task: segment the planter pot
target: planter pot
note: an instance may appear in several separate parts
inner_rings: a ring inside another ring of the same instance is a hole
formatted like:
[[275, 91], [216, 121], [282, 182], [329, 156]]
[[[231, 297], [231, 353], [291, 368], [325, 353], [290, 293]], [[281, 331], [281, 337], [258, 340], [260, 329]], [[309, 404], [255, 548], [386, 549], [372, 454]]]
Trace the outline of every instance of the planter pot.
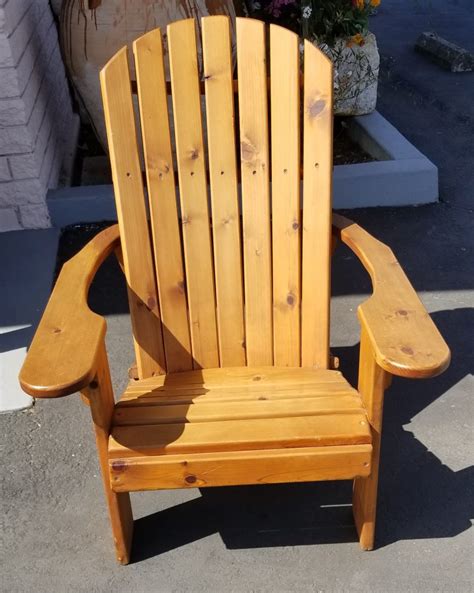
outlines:
[[375, 36], [370, 32], [364, 38], [364, 42], [360, 45], [351, 40], [338, 39], [332, 47], [314, 41], [334, 63], [334, 115], [364, 115], [373, 112], [376, 108], [379, 65], [380, 59]]
[[[131, 51], [131, 45], [134, 40], [146, 32], [158, 27], [166, 30], [166, 25], [173, 21], [192, 17], [199, 18], [212, 14], [223, 14], [231, 17], [232, 28], [235, 24], [235, 12], [232, 0], [143, 0], [63, 0], [60, 21], [60, 37], [63, 56], [67, 70], [80, 102], [82, 112], [87, 114], [104, 149], [107, 145], [99, 81], [99, 71], [108, 60], [122, 47], [127, 44]], [[129, 63], [133, 70], [133, 58]]]

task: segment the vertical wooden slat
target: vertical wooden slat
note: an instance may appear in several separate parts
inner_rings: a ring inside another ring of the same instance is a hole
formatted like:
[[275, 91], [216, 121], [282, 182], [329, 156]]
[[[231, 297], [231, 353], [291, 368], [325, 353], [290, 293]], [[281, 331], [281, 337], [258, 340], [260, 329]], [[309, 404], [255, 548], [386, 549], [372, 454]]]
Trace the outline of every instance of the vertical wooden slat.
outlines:
[[282, 27], [270, 25], [271, 114], [272, 172], [272, 230], [274, 353], [274, 365], [279, 366], [299, 366], [301, 362], [300, 353], [300, 162], [300, 128], [299, 121], [300, 109], [299, 86], [299, 40], [297, 35]]
[[269, 194], [269, 165], [266, 56], [265, 39], [265, 26], [263, 22], [245, 18], [237, 18], [237, 57], [238, 69], [241, 166], [244, 252], [245, 310], [247, 361], [249, 366], [269, 365], [273, 363], [272, 315], [271, 245]]
[[192, 18], [175, 22], [167, 27], [175, 130], [185, 257], [192, 349], [195, 368], [218, 367], [219, 363], [213, 269], [205, 164], [202, 128], [195, 31], [195, 22]]
[[302, 365], [328, 368], [329, 362], [330, 267], [332, 176], [332, 127], [333, 123], [332, 104], [332, 64], [326, 56], [309, 42], [305, 40], [304, 67], [304, 97], [303, 101], [304, 141], [303, 165], [304, 171], [303, 216], [302, 301]]
[[167, 94], [164, 68], [162, 39], [160, 29], [156, 29], [134, 41], [134, 51], [143, 142], [156, 270], [162, 321], [167, 370], [172, 372], [192, 369], [192, 361], [179, 224], [178, 219], [168, 112]]
[[126, 46], [116, 54], [101, 71], [100, 77], [114, 188], [128, 290], [132, 324], [139, 377], [144, 378], [163, 371], [165, 364], [161, 325], [147, 222], [142, 177], [138, 154], [136, 131], [130, 84], [127, 51]]
[[216, 291], [220, 361], [221, 366], [244, 366], [245, 362], [243, 295], [240, 242], [240, 227], [237, 186], [232, 77], [232, 63], [229, 18], [225, 16], [213, 16], [202, 18], [202, 28], [207, 130], [212, 211]]

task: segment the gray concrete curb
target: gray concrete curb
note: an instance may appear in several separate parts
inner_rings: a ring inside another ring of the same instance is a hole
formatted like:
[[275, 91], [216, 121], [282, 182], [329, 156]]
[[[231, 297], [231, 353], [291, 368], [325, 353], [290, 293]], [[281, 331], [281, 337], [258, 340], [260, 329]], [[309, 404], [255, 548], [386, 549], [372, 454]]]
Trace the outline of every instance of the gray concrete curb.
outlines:
[[[378, 113], [352, 118], [348, 123], [349, 134], [365, 151], [378, 160], [373, 162], [350, 165], [339, 165], [334, 168], [333, 187], [333, 204], [335, 209], [348, 209], [381, 206], [406, 206], [430, 203], [438, 201], [438, 171], [436, 166], [432, 163], [419, 151], [393, 126]], [[107, 185], [62, 188], [49, 191], [47, 201], [53, 226], [60, 227], [79, 223], [94, 222], [102, 220], [117, 220], [112, 185]]]

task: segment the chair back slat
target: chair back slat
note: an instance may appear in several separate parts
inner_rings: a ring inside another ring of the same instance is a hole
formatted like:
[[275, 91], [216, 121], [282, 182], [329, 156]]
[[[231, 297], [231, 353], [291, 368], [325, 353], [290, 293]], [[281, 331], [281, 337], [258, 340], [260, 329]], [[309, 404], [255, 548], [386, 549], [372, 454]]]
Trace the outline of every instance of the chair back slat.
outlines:
[[275, 366], [299, 366], [301, 362], [300, 351], [300, 190], [300, 143], [299, 40], [297, 35], [282, 27], [270, 25], [271, 148], [272, 166], [272, 228], [274, 359]]
[[145, 378], [164, 371], [166, 367], [162, 337], [161, 323], [148, 229], [141, 169], [140, 165], [130, 82], [127, 50], [124, 48], [118, 52], [101, 72], [101, 84], [112, 172], [127, 283], [138, 372], [140, 378]]
[[168, 372], [189, 370], [193, 368], [182, 254], [176, 197], [172, 149], [170, 134], [162, 39], [160, 29], [155, 29], [136, 40], [133, 46], [134, 52], [145, 166], [147, 182], [151, 224], [158, 289], [161, 311], [166, 362]]
[[329, 362], [330, 269], [331, 252], [332, 186], [332, 134], [333, 120], [332, 97], [332, 62], [308, 40], [304, 42], [304, 81], [303, 114], [304, 130], [303, 163], [304, 187], [303, 191], [302, 276], [302, 365], [328, 368]]
[[240, 152], [241, 166], [243, 237], [246, 347], [248, 366], [273, 365], [271, 252], [269, 173], [269, 149], [267, 99], [267, 83], [265, 29], [264, 23], [253, 19], [238, 18], [236, 27], [237, 33], [237, 58], [239, 89]]
[[207, 193], [206, 162], [204, 150], [195, 27], [195, 19], [187, 19], [170, 24], [167, 29], [176, 145], [182, 225], [192, 350], [195, 368], [219, 367], [214, 278]]
[[[157, 28], [134, 42], [136, 82], [144, 159], [139, 155], [126, 49], [121, 50], [102, 70], [101, 79], [113, 177], [140, 378], [161, 372], [175, 373], [193, 368], [264, 366], [329, 368], [333, 83], [331, 61], [307, 40], [304, 44], [303, 73], [299, 38], [294, 33], [272, 24], [267, 37], [265, 23], [244, 17], [236, 20], [237, 73], [234, 72], [230, 23], [227, 16], [203, 17], [197, 52], [196, 22], [192, 19], [175, 22], [167, 27], [167, 51], [164, 47], [165, 37]], [[150, 221], [149, 228], [140, 162], [145, 167]]]
[[212, 213], [212, 222], [220, 362], [222, 366], [244, 366], [246, 362], [245, 349], [242, 270], [239, 208], [238, 200], [234, 116], [232, 60], [229, 20], [226, 16], [215, 16], [202, 18], [202, 36], [204, 71], [207, 132]]

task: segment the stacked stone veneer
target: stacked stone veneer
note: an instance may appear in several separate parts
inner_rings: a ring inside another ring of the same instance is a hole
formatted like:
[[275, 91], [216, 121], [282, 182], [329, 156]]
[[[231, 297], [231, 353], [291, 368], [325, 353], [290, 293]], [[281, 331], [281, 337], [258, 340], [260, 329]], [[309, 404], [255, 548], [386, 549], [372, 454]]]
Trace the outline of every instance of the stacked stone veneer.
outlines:
[[0, 231], [27, 228], [42, 228], [50, 225], [46, 201], [47, 188], [56, 187], [62, 166], [71, 158], [77, 135], [78, 121], [72, 110], [70, 95], [59, 47], [57, 31], [50, 5], [48, 0], [0, 0]]

